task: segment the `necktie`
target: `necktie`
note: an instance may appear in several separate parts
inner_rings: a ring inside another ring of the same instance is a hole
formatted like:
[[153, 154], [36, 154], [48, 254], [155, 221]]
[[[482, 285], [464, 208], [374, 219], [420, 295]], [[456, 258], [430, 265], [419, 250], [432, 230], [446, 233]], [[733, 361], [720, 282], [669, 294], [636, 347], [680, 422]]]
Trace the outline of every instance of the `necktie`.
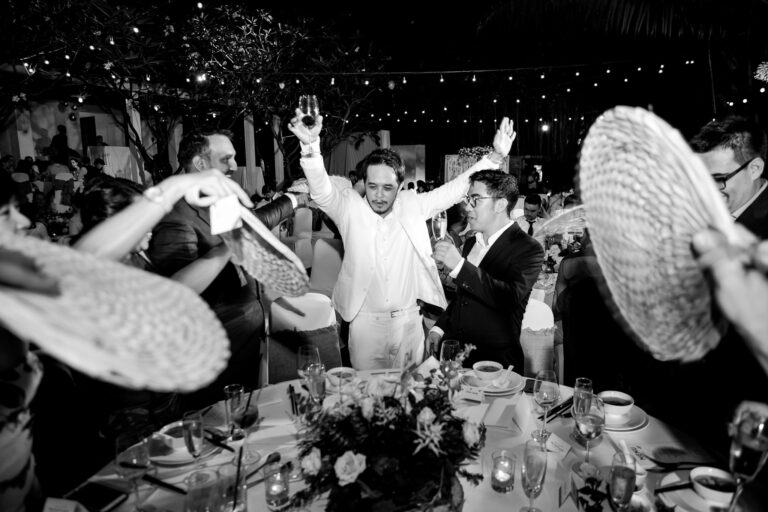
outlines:
[[529, 221], [528, 235], [533, 235], [534, 229], [533, 225], [535, 221], [535, 220], [533, 221]]

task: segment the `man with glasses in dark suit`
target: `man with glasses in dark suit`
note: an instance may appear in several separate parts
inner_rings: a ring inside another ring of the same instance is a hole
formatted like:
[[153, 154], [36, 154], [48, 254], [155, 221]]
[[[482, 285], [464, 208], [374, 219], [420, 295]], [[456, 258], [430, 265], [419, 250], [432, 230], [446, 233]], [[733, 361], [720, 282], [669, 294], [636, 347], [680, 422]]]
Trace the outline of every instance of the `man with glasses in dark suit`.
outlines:
[[743, 117], [731, 116], [724, 119], [708, 122], [691, 141], [692, 148], [699, 154], [724, 197], [730, 213], [737, 222], [743, 225], [761, 239], [768, 238], [768, 184], [762, 176], [765, 165], [767, 142], [765, 132], [755, 123]]

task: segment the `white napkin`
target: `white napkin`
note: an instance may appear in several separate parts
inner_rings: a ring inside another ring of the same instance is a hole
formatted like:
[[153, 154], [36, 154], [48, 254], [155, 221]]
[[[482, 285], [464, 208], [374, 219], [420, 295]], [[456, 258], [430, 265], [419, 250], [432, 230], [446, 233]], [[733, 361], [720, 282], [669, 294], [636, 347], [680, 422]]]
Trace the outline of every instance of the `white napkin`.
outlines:
[[470, 422], [470, 423], [479, 424], [482, 422], [485, 415], [489, 408], [489, 404], [483, 403], [484, 404], [475, 405], [458, 409], [455, 414], [458, 417], [463, 418]]
[[515, 399], [505, 398], [496, 398], [491, 405], [485, 417], [485, 422], [486, 426], [500, 428], [514, 433], [514, 435], [520, 435], [522, 432], [516, 418], [517, 404], [520, 400], [519, 396]]
[[416, 370], [425, 378], [430, 376], [431, 370], [435, 369], [439, 369], [439, 361], [433, 356], [431, 356], [421, 364]]

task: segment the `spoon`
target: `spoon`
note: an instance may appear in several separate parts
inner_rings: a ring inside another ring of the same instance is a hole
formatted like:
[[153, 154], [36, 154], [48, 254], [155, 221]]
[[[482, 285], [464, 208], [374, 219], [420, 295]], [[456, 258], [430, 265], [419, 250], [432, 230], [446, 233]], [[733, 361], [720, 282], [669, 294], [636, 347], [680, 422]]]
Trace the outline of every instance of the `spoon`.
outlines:
[[281, 460], [281, 456], [279, 452], [272, 452], [267, 458], [264, 463], [263, 463], [255, 469], [249, 472], [246, 476], [246, 480], [258, 473], [260, 470], [268, 464], [275, 463], [279, 462]]

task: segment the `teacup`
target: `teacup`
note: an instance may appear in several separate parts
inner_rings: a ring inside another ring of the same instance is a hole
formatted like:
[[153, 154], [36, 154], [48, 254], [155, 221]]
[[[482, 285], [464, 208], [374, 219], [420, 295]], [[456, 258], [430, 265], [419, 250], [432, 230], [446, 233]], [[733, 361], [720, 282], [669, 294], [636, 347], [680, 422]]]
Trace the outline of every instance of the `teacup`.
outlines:
[[634, 405], [634, 399], [629, 395], [619, 391], [614, 391], [604, 391], [599, 393], [598, 396], [604, 403], [604, 411], [606, 416], [620, 417], [628, 415], [631, 411]]
[[695, 492], [709, 502], [717, 505], [726, 506], [730, 503], [736, 488], [735, 480], [731, 474], [725, 471], [711, 467], [697, 467], [690, 471], [690, 479]]
[[493, 361], [480, 361], [473, 364], [473, 369], [476, 376], [483, 381], [492, 381], [501, 375], [503, 367], [500, 363]]

